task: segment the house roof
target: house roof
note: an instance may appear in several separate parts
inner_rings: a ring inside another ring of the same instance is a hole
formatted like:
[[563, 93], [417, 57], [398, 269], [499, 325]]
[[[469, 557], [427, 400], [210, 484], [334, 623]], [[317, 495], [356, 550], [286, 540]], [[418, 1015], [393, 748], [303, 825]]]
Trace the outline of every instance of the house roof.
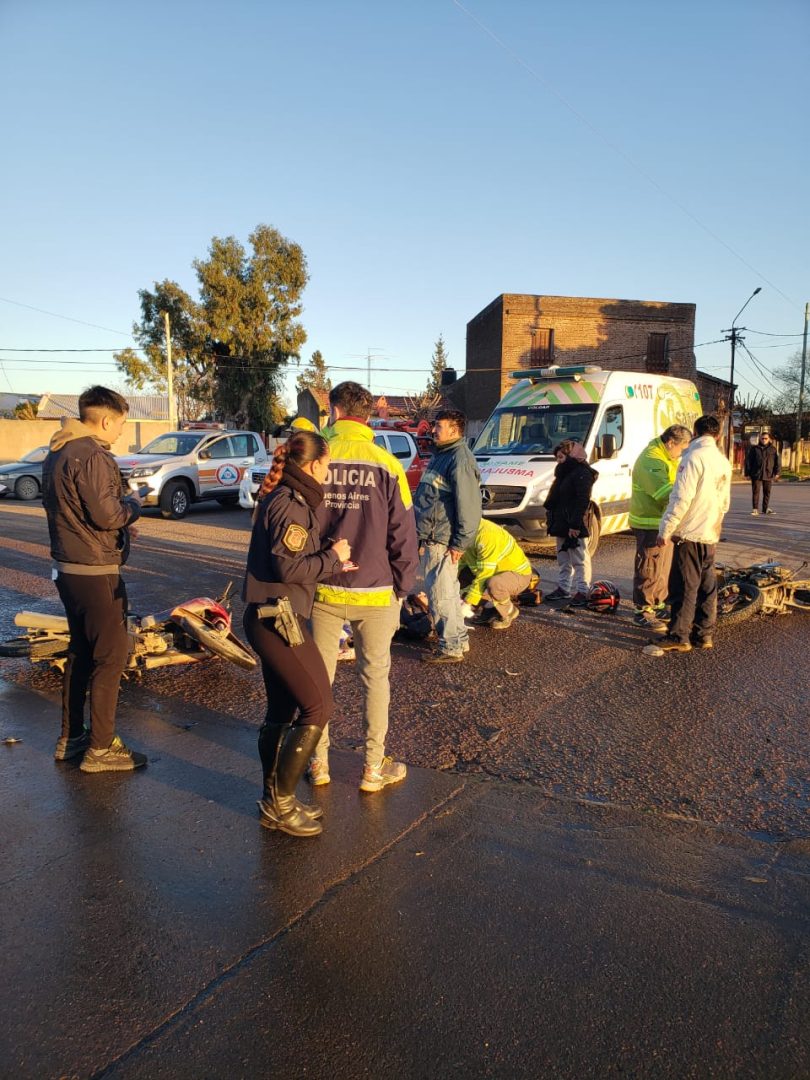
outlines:
[[381, 395], [376, 401], [374, 406], [376, 410], [387, 409], [390, 415], [392, 413], [405, 416], [410, 414], [413, 410], [414, 399], [409, 397], [393, 395]]
[[[128, 419], [136, 421], [168, 421], [168, 397], [159, 395], [124, 396], [129, 406]], [[78, 395], [46, 394], [39, 400], [37, 419], [79, 418]]]

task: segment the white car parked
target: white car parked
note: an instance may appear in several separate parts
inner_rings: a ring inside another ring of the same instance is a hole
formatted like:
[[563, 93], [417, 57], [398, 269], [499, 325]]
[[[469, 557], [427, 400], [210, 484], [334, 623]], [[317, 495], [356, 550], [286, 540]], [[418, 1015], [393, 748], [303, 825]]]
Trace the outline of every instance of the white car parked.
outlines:
[[[388, 451], [399, 460], [405, 470], [410, 490], [414, 491], [432, 452], [432, 442], [429, 438], [420, 436], [416, 437], [399, 429], [382, 429], [376, 428], [374, 432], [374, 442]], [[269, 469], [269, 463], [246, 470], [239, 488], [239, 505], [244, 509], [252, 510], [255, 505], [255, 497], [260, 485]], [[269, 454], [272, 458], [274, 446], [286, 440], [271, 440]]]

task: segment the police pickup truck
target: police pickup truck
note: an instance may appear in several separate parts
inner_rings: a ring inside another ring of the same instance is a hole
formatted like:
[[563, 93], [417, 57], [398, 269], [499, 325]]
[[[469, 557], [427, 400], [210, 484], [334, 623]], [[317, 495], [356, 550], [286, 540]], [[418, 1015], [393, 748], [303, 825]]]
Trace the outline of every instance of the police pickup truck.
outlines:
[[125, 484], [132, 490], [146, 487], [149, 491], [143, 501], [145, 507], [158, 506], [164, 518], [180, 519], [185, 516], [191, 504], [198, 501], [213, 500], [224, 506], [238, 505], [241, 478], [255, 465], [266, 462], [268, 458], [261, 436], [256, 432], [228, 430], [219, 425], [190, 425], [182, 430], [168, 432], [159, 436], [136, 453], [115, 457]]

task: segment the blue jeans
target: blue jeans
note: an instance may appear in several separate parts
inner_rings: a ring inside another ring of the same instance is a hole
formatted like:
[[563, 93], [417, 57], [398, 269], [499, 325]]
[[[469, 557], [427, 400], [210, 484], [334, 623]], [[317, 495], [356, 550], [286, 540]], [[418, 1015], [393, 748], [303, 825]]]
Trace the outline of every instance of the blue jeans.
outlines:
[[458, 576], [458, 566], [452, 562], [446, 545], [426, 543], [420, 546], [420, 570], [424, 578], [424, 585], [439, 642], [439, 648], [442, 653], [461, 656], [468, 641], [468, 633], [464, 622]]

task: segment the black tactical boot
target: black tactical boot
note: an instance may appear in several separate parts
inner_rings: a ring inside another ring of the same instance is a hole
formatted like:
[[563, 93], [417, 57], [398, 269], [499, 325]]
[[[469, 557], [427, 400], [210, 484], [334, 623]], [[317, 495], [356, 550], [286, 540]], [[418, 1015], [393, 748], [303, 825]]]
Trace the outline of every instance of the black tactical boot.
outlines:
[[[270, 801], [268, 778], [275, 768], [276, 756], [285, 734], [289, 729], [289, 725], [265, 722], [260, 729], [258, 741], [259, 752], [263, 770], [265, 797], [256, 802], [260, 812], [264, 814], [264, 808]], [[323, 811], [321, 807], [304, 803], [296, 800], [301, 811], [314, 820], [323, 817]]]
[[264, 797], [259, 803], [262, 825], [267, 828], [282, 831], [295, 836], [315, 836], [322, 831], [321, 823], [313, 818], [312, 812], [320, 808], [306, 807], [298, 802], [295, 795], [297, 785], [303, 775], [310, 757], [321, 736], [321, 729], [315, 725], [295, 726], [265, 724], [260, 732], [259, 745], [264, 774]]

